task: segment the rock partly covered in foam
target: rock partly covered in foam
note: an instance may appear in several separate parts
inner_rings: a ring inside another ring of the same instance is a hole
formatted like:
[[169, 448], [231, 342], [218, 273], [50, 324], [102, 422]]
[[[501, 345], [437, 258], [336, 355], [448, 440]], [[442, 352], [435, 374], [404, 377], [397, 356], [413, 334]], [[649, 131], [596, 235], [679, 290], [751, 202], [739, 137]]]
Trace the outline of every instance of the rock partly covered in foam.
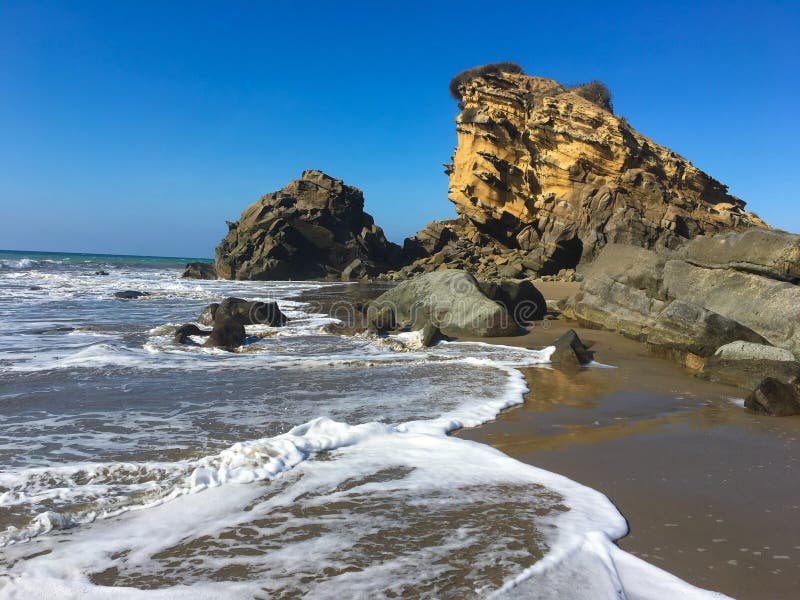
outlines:
[[249, 301], [240, 298], [230, 297], [225, 299], [220, 303], [212, 303], [205, 308], [198, 317], [198, 322], [213, 326], [211, 331], [203, 330], [193, 324], [185, 324], [178, 328], [173, 336], [176, 343], [191, 343], [190, 336], [201, 336], [208, 337], [204, 345], [211, 347], [218, 347], [230, 350], [242, 345], [246, 340], [245, 325], [266, 325], [274, 327], [284, 326], [288, 321], [276, 302]]
[[299, 179], [291, 182], [281, 190], [267, 195], [245, 209], [238, 221], [229, 223], [229, 232], [216, 249], [214, 267], [217, 276], [224, 279], [274, 280], [279, 279], [309, 279], [329, 277], [352, 279], [375, 275], [396, 264], [400, 251], [399, 247], [387, 241], [381, 229], [375, 225], [371, 216], [364, 212], [364, 199], [361, 191], [319, 171], [306, 170]]

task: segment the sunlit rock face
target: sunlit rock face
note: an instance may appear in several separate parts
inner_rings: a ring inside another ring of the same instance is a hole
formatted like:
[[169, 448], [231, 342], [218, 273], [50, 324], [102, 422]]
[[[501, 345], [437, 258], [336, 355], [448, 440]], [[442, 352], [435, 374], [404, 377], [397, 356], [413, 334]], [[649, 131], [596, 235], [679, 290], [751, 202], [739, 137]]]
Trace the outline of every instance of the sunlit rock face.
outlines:
[[606, 243], [624, 243], [650, 248], [677, 246], [681, 240], [699, 235], [766, 226], [757, 216], [744, 210], [745, 202], [727, 193], [727, 187], [692, 165], [689, 161], [637, 132], [622, 118], [611, 113], [610, 104], [602, 106], [580, 96], [580, 88], [569, 89], [553, 80], [516, 73], [495, 72], [469, 78], [457, 87], [461, 110], [456, 119], [458, 143], [451, 164], [445, 165], [449, 180], [449, 197], [460, 217], [507, 248], [526, 251], [528, 266], [551, 264], [550, 268], [574, 267], [580, 259], [591, 259]]

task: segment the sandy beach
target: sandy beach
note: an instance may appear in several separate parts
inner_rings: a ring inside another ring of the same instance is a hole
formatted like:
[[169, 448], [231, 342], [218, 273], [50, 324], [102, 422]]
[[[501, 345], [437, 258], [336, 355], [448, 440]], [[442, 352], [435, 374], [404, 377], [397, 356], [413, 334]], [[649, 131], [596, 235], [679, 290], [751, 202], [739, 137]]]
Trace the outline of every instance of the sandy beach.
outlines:
[[[767, 417], [745, 411], [741, 406], [742, 391], [696, 379], [682, 367], [650, 355], [643, 345], [610, 332], [583, 329], [568, 321], [558, 320], [533, 326], [526, 336], [494, 339], [494, 343], [536, 348], [546, 346], [568, 328], [574, 328], [584, 341], [593, 342], [596, 361], [615, 368], [590, 368], [568, 374], [546, 368], [523, 369], [530, 389], [524, 404], [502, 414], [498, 419], [475, 429], [461, 430], [454, 435], [490, 444], [516, 459], [563, 475], [605, 493], [629, 521], [630, 534], [618, 543], [624, 549], [700, 587], [716, 590], [737, 598], [792, 598], [800, 587], [800, 500], [797, 493], [800, 419]], [[536, 282], [549, 301], [569, 294], [576, 284]]]

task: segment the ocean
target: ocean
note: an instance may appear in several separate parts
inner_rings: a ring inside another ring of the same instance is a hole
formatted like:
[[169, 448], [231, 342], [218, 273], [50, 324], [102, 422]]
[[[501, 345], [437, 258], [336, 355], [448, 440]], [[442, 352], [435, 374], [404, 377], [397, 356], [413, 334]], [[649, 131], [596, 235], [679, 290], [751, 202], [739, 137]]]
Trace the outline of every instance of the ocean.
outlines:
[[[447, 435], [455, 429], [480, 425], [523, 400], [527, 385], [518, 367], [548, 368], [550, 351], [451, 341], [423, 349], [414, 331], [387, 339], [330, 335], [320, 330], [334, 319], [308, 298], [339, 293], [347, 301], [346, 286], [317, 282], [184, 281], [180, 276], [187, 259], [0, 251], [0, 598], [613, 598], [714, 597], [620, 550], [613, 542], [628, 532], [625, 519], [604, 495], [561, 476], [521, 463], [488, 446]], [[194, 321], [205, 305], [229, 296], [276, 301], [291, 320], [286, 327], [249, 326], [247, 343], [238, 353], [174, 343], [175, 327]], [[150, 294], [139, 300], [116, 300], [113, 292], [136, 289]]]

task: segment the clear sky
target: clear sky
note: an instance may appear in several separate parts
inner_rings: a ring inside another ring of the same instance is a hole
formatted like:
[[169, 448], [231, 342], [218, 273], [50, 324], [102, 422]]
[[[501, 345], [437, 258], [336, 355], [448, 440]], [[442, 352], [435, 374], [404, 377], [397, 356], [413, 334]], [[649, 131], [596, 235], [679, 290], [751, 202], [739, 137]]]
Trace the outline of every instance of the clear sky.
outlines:
[[454, 216], [441, 163], [448, 161], [455, 143], [455, 105], [446, 87], [454, 73], [477, 64], [507, 60], [519, 62], [528, 73], [573, 83], [600, 78], [612, 91], [616, 111], [644, 134], [682, 154], [725, 184], [773, 226], [800, 232], [796, 149], [800, 140], [800, 3], [796, 2], [432, 2], [285, 2], [15, 1], [0, 1], [0, 248], [192, 256], [209, 256], [226, 231], [225, 220], [236, 220], [244, 207], [265, 193], [276, 190], [308, 168], [320, 169], [364, 190], [367, 207], [392, 240], [400, 242], [432, 220]]

